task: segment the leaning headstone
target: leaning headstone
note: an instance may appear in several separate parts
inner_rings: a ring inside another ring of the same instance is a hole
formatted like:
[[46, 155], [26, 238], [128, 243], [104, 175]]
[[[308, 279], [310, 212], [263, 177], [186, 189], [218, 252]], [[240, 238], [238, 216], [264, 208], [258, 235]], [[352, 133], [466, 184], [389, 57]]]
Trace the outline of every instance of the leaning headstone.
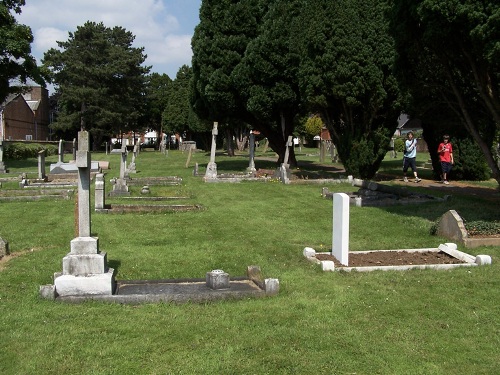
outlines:
[[349, 196], [344, 193], [335, 193], [333, 196], [333, 225], [332, 248], [332, 254], [339, 262], [345, 266], [348, 266], [349, 236]]
[[0, 237], [0, 259], [4, 257], [5, 256], [10, 254], [8, 242]]
[[[78, 236], [71, 241], [71, 251], [63, 259], [63, 272], [54, 274], [54, 294], [61, 296], [106, 295], [112, 295], [115, 287], [114, 270], [108, 267], [106, 253], [101, 253], [98, 248], [98, 237], [91, 237], [90, 196], [90, 181], [91, 159], [89, 149], [89, 133], [81, 130], [78, 134], [78, 147], [76, 163], [78, 170]], [[46, 291], [51, 288], [42, 287], [40, 291], [43, 297], [48, 297]]]
[[3, 140], [0, 140], [0, 173], [7, 173], [7, 170], [5, 165], [3, 161]]
[[46, 151], [44, 150], [42, 150], [38, 152], [38, 179], [45, 180], [46, 178], [45, 161], [45, 157]]
[[218, 123], [214, 122], [212, 133], [212, 140], [211, 151], [210, 162], [208, 163], [205, 175], [205, 178], [213, 179], [217, 178], [217, 165], [215, 162], [216, 140], [216, 138], [218, 134]]

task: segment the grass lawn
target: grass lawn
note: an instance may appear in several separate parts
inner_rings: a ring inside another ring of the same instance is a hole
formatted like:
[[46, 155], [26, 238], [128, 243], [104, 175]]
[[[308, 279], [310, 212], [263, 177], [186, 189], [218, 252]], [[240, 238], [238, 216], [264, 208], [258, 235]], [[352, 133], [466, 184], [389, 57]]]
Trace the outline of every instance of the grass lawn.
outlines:
[[[171, 150], [167, 157], [157, 152], [141, 152], [136, 160], [137, 178], [151, 176], [179, 176], [183, 178], [183, 186], [151, 187], [152, 195], [188, 197], [177, 204], [196, 203], [203, 205], [204, 210], [180, 213], [110, 214], [92, 214], [92, 234], [99, 237], [99, 250], [107, 252], [109, 265], [117, 270], [117, 279], [155, 279], [203, 277], [211, 269], [222, 269], [232, 276], [244, 276], [247, 265], [260, 265], [265, 276], [280, 279], [280, 294], [273, 298], [236, 300], [202, 304], [153, 304], [133, 306], [92, 302], [75, 305], [40, 299], [38, 286], [53, 283], [52, 274], [62, 271], [62, 259], [70, 250], [70, 242], [74, 235], [74, 201], [0, 201], [0, 236], [9, 242], [12, 258], [0, 263], [0, 374], [427, 374], [498, 374], [500, 366], [500, 248], [459, 249], [472, 254], [492, 255], [492, 266], [458, 268], [450, 271], [414, 270], [401, 272], [325, 273], [304, 259], [301, 252], [306, 245], [318, 250], [331, 248], [332, 202], [321, 197], [321, 188], [326, 185], [330, 191], [351, 192], [357, 189], [348, 184], [316, 184], [286, 185], [276, 182], [245, 182], [238, 184], [206, 183], [192, 173], [195, 162], [203, 173], [210, 155], [203, 152], [194, 153], [186, 169], [187, 154]], [[400, 207], [372, 208], [350, 207], [350, 250], [363, 250], [434, 247], [449, 240], [430, 235], [432, 224], [449, 209], [455, 209], [465, 216], [500, 219], [498, 205], [482, 198], [456, 195], [451, 201]], [[219, 174], [245, 170], [249, 163], [246, 153], [229, 159], [220, 152], [216, 158]], [[35, 159], [18, 162], [4, 161], [13, 174], [25, 172], [30, 178], [37, 177], [37, 163]], [[119, 154], [92, 153], [92, 160], [109, 160], [112, 168], [106, 172], [107, 189], [111, 189], [108, 179], [119, 176]], [[315, 157], [310, 149], [299, 153], [300, 172], [321, 175]], [[256, 168], [274, 168], [272, 152], [262, 155], [257, 151]], [[400, 159], [384, 161], [382, 170], [400, 174]], [[17, 182], [4, 182], [2, 189], [17, 189]], [[331, 165], [328, 173], [338, 175], [339, 165]], [[47, 157], [47, 166], [58, 159]]]

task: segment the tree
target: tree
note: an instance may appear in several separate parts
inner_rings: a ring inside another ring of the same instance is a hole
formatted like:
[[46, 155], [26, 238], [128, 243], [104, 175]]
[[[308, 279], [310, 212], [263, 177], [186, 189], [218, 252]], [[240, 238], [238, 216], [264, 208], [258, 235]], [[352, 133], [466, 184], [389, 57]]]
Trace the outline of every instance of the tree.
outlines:
[[[456, 137], [458, 128], [463, 128], [472, 137], [483, 153], [494, 177], [500, 185], [500, 171], [497, 161], [497, 152], [492, 151], [493, 145], [498, 143], [500, 131], [500, 7], [496, 0], [459, 2], [450, 0], [438, 0], [416, 1], [402, 0], [394, 3], [391, 15], [394, 35], [397, 43], [399, 77], [412, 94], [412, 115], [425, 119], [424, 138], [431, 148], [436, 148], [441, 135], [439, 131], [453, 124], [450, 134]], [[437, 164], [437, 158], [433, 152], [433, 159]]]
[[[297, 74], [300, 62], [299, 51], [292, 47], [296, 41], [295, 37], [300, 32], [297, 27], [297, 20], [300, 13], [300, 1], [286, 0], [275, 0], [269, 3], [269, 7], [259, 27], [259, 35], [248, 44], [243, 58], [233, 72], [231, 78], [243, 101], [246, 111], [253, 116], [252, 126], [266, 136], [274, 151], [278, 153], [279, 157], [278, 162], [282, 164], [286, 151], [286, 144], [288, 137], [294, 133], [295, 121], [300, 109], [301, 101]], [[296, 162], [295, 155], [292, 148], [289, 157], [290, 165], [295, 166]]]
[[59, 49], [51, 49], [44, 54], [43, 63], [60, 93], [60, 112], [54, 127], [65, 130], [87, 129], [94, 138], [94, 147], [98, 146], [104, 138], [123, 131], [135, 130], [139, 127], [138, 120], [144, 106], [146, 76], [151, 68], [142, 66], [147, 56], [143, 55], [144, 48], [133, 48], [132, 44], [135, 38], [132, 34], [121, 27], [107, 28], [102, 23], [86, 22], [83, 26], [79, 26], [74, 34], [70, 32], [67, 42], [58, 42]]
[[192, 62], [193, 75], [191, 97], [191, 102], [196, 113], [203, 120], [219, 122], [220, 127], [226, 130], [228, 150], [229, 155], [233, 155], [231, 124], [240, 124], [247, 121], [249, 116], [245, 109], [232, 80], [231, 76], [234, 69], [243, 57], [248, 43], [257, 36], [258, 26], [263, 12], [259, 6], [259, 0], [243, 0], [235, 2], [230, 0], [212, 0], [210, 1], [203, 1], [200, 10], [200, 22], [196, 28], [192, 40], [193, 57]]
[[300, 75], [300, 85], [303, 95], [312, 111], [320, 114], [328, 129], [346, 170], [350, 174], [363, 178], [373, 178], [388, 149], [389, 141], [397, 126], [397, 118], [400, 112], [402, 99], [397, 82], [392, 73], [395, 59], [394, 43], [388, 32], [388, 22], [385, 16], [388, 3], [384, 0], [343, 0], [337, 1], [314, 0], [306, 2], [302, 13], [304, 29], [301, 36], [302, 57]]
[[0, 0], [0, 103], [2, 103], [10, 93], [18, 92], [20, 88], [15, 86], [11, 87], [10, 82], [15, 79], [19, 80], [23, 85], [30, 79], [45, 87], [45, 83], [37, 66], [36, 61], [31, 54], [31, 44], [33, 40], [31, 29], [26, 25], [18, 24], [11, 11], [17, 14], [21, 14], [21, 7], [25, 5], [25, 0]]
[[[147, 126], [147, 128], [154, 129], [160, 136], [163, 134], [162, 115], [168, 103], [168, 97], [173, 84], [171, 78], [166, 74], [153, 73], [147, 77], [146, 90], [146, 99], [145, 97], [146, 107], [144, 113], [140, 120], [141, 123]], [[159, 145], [162, 140], [160, 138], [158, 144]]]

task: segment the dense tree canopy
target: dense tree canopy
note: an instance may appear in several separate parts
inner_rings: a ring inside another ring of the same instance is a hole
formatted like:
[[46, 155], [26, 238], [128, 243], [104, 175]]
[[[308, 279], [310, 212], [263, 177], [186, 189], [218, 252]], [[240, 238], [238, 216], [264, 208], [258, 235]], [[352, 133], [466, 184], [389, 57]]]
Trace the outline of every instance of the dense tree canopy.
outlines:
[[20, 87], [10, 87], [11, 80], [18, 80], [20, 84], [25, 84], [30, 78], [44, 86], [44, 81], [41, 76], [36, 64], [35, 60], [31, 54], [31, 44], [33, 40], [31, 29], [27, 26], [18, 24], [14, 16], [11, 12], [17, 13], [21, 13], [21, 7], [26, 4], [24, 0], [0, 0], [0, 104], [4, 101], [8, 94], [16, 91]]
[[104, 137], [126, 130], [138, 130], [138, 120], [144, 107], [146, 76], [150, 68], [142, 66], [146, 57], [143, 53], [144, 49], [131, 47], [135, 36], [121, 27], [108, 28], [101, 23], [86, 22], [83, 26], [79, 26], [74, 33], [70, 32], [68, 41], [58, 43], [60, 49], [51, 49], [45, 53], [43, 61], [44, 67], [50, 71], [51, 77], [61, 95], [59, 104], [60, 110], [57, 121], [54, 126], [59, 129], [75, 131], [79, 128], [85, 128], [93, 135], [95, 144], [99, 145]]
[[384, 16], [387, 9], [387, 0], [345, 0], [341, 1], [311, 0], [240, 1], [236, 3], [220, 0], [203, 2], [198, 26], [193, 39], [194, 103], [202, 117], [232, 116], [244, 120], [267, 137], [282, 161], [285, 151], [285, 140], [293, 131], [297, 117], [306, 108], [321, 115], [339, 149], [339, 154], [348, 172], [356, 176], [369, 178], [374, 175], [387, 150], [389, 139], [396, 127], [401, 104], [399, 89], [392, 72], [395, 55], [393, 41], [388, 32], [388, 21]]
[[[500, 131], [500, 6], [497, 1], [491, 0], [484, 1], [474, 0], [463, 2], [451, 0], [394, 1], [392, 17], [393, 29], [399, 55], [398, 65], [401, 79], [411, 91], [412, 99], [411, 114], [422, 119], [424, 127], [424, 137], [432, 150], [437, 148], [437, 144], [445, 131], [453, 137], [463, 137], [464, 130], [472, 137], [483, 153], [495, 179], [500, 183], [500, 173], [497, 162], [497, 153], [492, 151], [493, 146], [497, 143]], [[437, 156], [432, 152], [433, 159], [437, 164]]]
[[388, 22], [385, 17], [387, 2], [383, 0], [349, 0], [335, 1], [314, 0], [306, 2], [303, 12], [303, 24], [314, 14], [314, 22], [307, 23], [302, 38], [302, 55], [300, 84], [303, 94], [311, 108], [320, 114], [329, 131], [347, 172], [364, 179], [373, 177], [386, 153], [389, 141], [397, 126], [397, 120], [401, 107], [401, 97], [396, 79], [392, 74], [395, 54], [393, 41], [388, 32]]

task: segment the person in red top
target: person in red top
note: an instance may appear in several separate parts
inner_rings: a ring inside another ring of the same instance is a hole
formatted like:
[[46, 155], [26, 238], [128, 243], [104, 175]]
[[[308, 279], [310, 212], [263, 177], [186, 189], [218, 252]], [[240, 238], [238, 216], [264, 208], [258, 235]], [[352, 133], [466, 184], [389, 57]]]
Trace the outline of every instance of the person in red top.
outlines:
[[454, 163], [452, 145], [449, 141], [449, 136], [444, 134], [443, 138], [443, 142], [439, 144], [438, 151], [439, 157], [441, 164], [442, 173], [441, 177], [444, 184], [449, 184], [447, 177], [451, 170]]

